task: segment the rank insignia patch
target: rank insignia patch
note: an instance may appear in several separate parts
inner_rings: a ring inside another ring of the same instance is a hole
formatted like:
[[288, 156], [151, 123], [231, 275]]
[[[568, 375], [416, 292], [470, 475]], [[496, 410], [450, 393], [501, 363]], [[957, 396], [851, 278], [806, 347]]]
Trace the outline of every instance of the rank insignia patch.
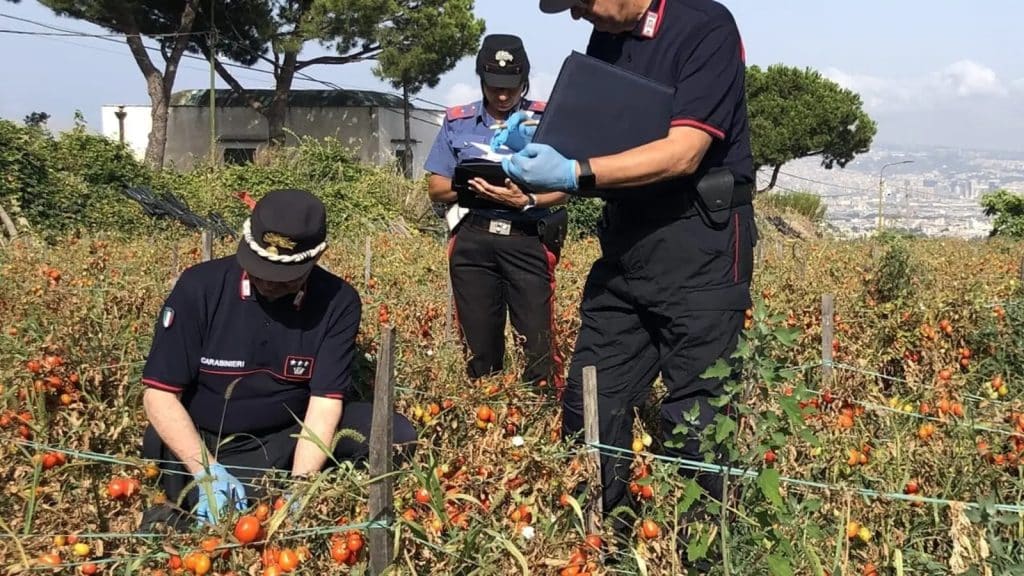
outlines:
[[289, 356], [285, 360], [284, 374], [286, 377], [299, 378], [311, 378], [314, 359], [309, 357]]

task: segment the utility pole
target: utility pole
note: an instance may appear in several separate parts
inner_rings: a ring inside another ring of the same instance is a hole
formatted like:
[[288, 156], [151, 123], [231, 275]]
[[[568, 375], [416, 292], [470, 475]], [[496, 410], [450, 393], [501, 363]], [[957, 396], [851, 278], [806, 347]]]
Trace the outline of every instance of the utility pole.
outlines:
[[403, 90], [404, 116], [404, 139], [405, 137], [403, 162], [404, 174], [406, 178], [411, 179], [412, 177], [413, 156], [411, 132], [411, 106], [407, 83], [403, 83]]
[[879, 177], [878, 220], [876, 232], [881, 232], [883, 224], [883, 213], [884, 191], [884, 182], [883, 175], [886, 168], [893, 166], [915, 163], [912, 159], [898, 162], [886, 164], [881, 168]]
[[210, 155], [211, 167], [216, 166], [217, 162], [216, 112], [216, 98], [215, 93], [216, 85], [215, 62], [216, 37], [215, 18], [215, 0], [210, 0], [210, 6], [209, 23], [210, 27], [209, 38], [209, 67], [210, 81], [209, 94], [210, 116]]

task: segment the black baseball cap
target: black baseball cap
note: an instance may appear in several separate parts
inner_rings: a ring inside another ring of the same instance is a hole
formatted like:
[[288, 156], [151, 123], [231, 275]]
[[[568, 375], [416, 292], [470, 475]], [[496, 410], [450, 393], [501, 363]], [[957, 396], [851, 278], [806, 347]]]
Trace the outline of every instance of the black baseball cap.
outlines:
[[567, 10], [580, 3], [579, 0], [540, 0], [540, 8], [542, 12], [552, 14], [561, 12]]
[[321, 200], [305, 190], [293, 189], [280, 189], [269, 192], [257, 202], [244, 226], [236, 257], [241, 267], [254, 277], [272, 282], [290, 282], [303, 276], [315, 266], [318, 258], [326, 248], [326, 210]]
[[530, 63], [522, 41], [518, 36], [501, 34], [492, 34], [484, 38], [481, 48], [477, 55], [476, 70], [486, 85], [497, 88], [514, 88], [523, 84], [528, 78], [530, 70]]

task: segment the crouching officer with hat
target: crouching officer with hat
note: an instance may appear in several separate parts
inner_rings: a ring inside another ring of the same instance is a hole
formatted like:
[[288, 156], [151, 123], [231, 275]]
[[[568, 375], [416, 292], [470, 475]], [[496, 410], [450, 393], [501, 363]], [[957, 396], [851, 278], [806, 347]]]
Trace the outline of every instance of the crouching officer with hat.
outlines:
[[[365, 437], [364, 443], [343, 436], [334, 448], [332, 459], [362, 461], [367, 457], [372, 410], [369, 403], [344, 401], [353, 386], [352, 367], [361, 315], [360, 297], [352, 286], [316, 264], [327, 247], [325, 206], [318, 198], [303, 190], [272, 190], [254, 206], [235, 255], [195, 265], [182, 273], [162, 308], [143, 373], [145, 413], [150, 423], [143, 440], [143, 457], [159, 461], [164, 469], [161, 481], [170, 503], [185, 493], [183, 509], [194, 510], [200, 521], [216, 521], [228, 506], [244, 510], [253, 491], [251, 481], [266, 470], [283, 470], [298, 478], [320, 471], [331, 460], [313, 441], [299, 436], [315, 435], [329, 447], [339, 429], [350, 429]], [[407, 419], [395, 414], [394, 440], [408, 455], [417, 436]], [[143, 526], [162, 521], [180, 528], [183, 520], [167, 505], [144, 513]]]
[[[448, 252], [457, 321], [468, 349], [468, 375], [475, 380], [503, 370], [506, 316], [510, 316], [513, 328], [523, 338], [526, 364], [523, 374], [524, 381], [561, 387], [562, 369], [552, 334], [555, 270], [567, 225], [566, 210], [551, 210], [568, 198], [562, 191], [528, 192], [507, 179], [497, 181], [478, 178], [469, 179], [470, 191], [491, 202], [493, 207], [465, 209], [457, 204], [458, 194], [453, 188], [453, 178], [460, 163], [479, 158], [485, 153], [474, 144], [490, 146], [496, 152], [512, 153], [510, 148], [526, 142], [496, 140], [494, 126], [518, 112], [516, 119], [535, 120], [543, 113], [545, 103], [528, 100], [530, 62], [520, 37], [510, 35], [487, 35], [475, 61], [483, 96], [482, 100], [450, 109], [425, 163], [429, 175], [429, 199], [448, 206], [449, 243]], [[503, 130], [503, 138], [518, 137], [520, 131]], [[532, 131], [534, 126], [523, 126], [523, 131]]]
[[[540, 0], [544, 12], [571, 10], [572, 16], [594, 24], [586, 54], [676, 89], [666, 137], [616, 154], [593, 158], [567, 158], [549, 146], [531, 143], [505, 162], [506, 171], [518, 182], [541, 188], [550, 187], [607, 198], [600, 233], [602, 254], [589, 273], [581, 305], [582, 323], [572, 359], [564, 402], [564, 434], [573, 435], [583, 428], [582, 368], [597, 367], [600, 440], [629, 452], [635, 408], [645, 403], [654, 379], [660, 374], [668, 391], [661, 405], [662, 433], [668, 438], [681, 423], [690, 431], [673, 455], [703, 462], [698, 436], [717, 416], [724, 384], [721, 379], [701, 376], [717, 359], [731, 357], [744, 324], [744, 310], [751, 306], [750, 287], [756, 231], [751, 201], [754, 177], [745, 92], [744, 48], [734, 18], [725, 6], [710, 0]], [[607, 455], [602, 462], [604, 511], [626, 503], [631, 457]], [[698, 481], [716, 500], [722, 497], [721, 477], [699, 476]]]

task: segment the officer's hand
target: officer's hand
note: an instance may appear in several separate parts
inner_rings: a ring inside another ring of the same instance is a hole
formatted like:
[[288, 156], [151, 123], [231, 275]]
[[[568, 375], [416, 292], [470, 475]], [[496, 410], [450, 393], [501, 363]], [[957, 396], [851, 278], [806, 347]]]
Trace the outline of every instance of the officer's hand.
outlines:
[[202, 470], [194, 474], [199, 497], [199, 501], [196, 513], [201, 523], [205, 522], [213, 524], [217, 522], [220, 515], [224, 514], [225, 510], [230, 502], [238, 510], [244, 510], [246, 506], [246, 495], [244, 485], [219, 463], [214, 463], [206, 470]]
[[536, 131], [536, 126], [533, 125], [527, 126], [522, 123], [531, 119], [532, 114], [524, 111], [518, 111], [509, 117], [504, 128], [498, 130], [492, 139], [490, 145], [491, 149], [496, 151], [503, 145], [516, 152], [520, 151], [530, 144]]
[[535, 190], [556, 191], [564, 191], [571, 192], [577, 190], [576, 161], [566, 158], [549, 145], [531, 143], [518, 153], [504, 158], [502, 164], [505, 172], [515, 180]]
[[528, 197], [516, 184], [509, 179], [505, 179], [505, 186], [496, 186], [489, 183], [485, 180], [481, 178], [474, 178], [469, 181], [469, 185], [478, 195], [499, 203], [520, 209], [524, 208], [528, 202]]

